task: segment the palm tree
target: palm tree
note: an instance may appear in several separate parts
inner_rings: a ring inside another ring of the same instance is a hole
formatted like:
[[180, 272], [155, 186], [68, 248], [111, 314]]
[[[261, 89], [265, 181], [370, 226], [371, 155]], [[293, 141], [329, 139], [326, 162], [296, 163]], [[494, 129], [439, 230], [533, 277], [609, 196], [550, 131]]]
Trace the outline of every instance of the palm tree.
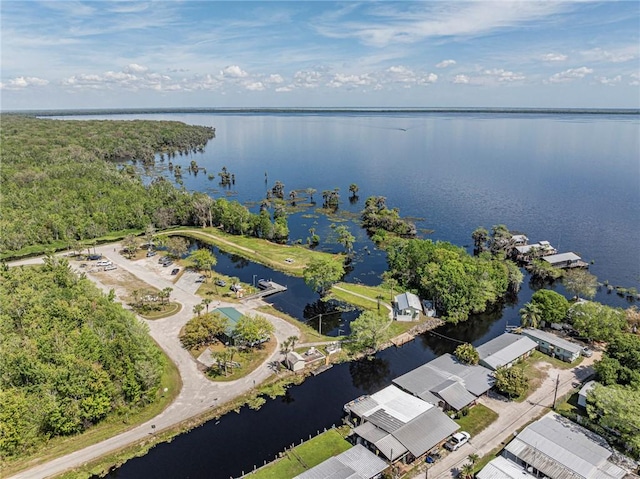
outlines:
[[473, 464], [469, 463], [466, 463], [461, 467], [460, 474], [463, 479], [472, 479], [474, 476], [474, 468]]
[[317, 190], [313, 188], [308, 188], [307, 187], [306, 192], [309, 196], [311, 204], [312, 203], [314, 203], [313, 196], [313, 194], [315, 194]]
[[352, 183], [349, 187], [349, 191], [351, 192], [352, 196], [352, 197], [356, 197], [359, 190], [359, 188], [356, 183]]
[[201, 304], [196, 304], [193, 308], [193, 312], [199, 316], [200, 316], [201, 312], [205, 309], [203, 305]]
[[479, 455], [475, 453], [471, 453], [473, 454], [469, 454], [467, 457], [471, 464], [474, 465], [478, 462], [479, 458]]
[[542, 318], [542, 312], [539, 306], [535, 303], [527, 302], [524, 306], [519, 312], [521, 317], [521, 325], [525, 327], [530, 326], [528, 327], [536, 328], [538, 327]]
[[202, 304], [205, 306], [207, 314], [209, 311], [209, 306], [212, 302], [212, 299], [208, 298], [206, 298], [202, 300]]

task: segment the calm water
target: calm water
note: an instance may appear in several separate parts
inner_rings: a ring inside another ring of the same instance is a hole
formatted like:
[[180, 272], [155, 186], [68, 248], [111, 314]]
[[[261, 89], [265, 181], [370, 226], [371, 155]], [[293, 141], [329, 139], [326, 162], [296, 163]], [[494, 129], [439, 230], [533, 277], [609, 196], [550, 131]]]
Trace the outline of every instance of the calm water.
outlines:
[[[214, 114], [120, 115], [109, 118], [169, 119], [216, 127], [217, 137], [208, 144], [204, 153], [172, 159], [184, 168], [184, 187], [256, 205], [276, 180], [283, 182], [286, 190], [314, 188], [319, 202], [322, 190], [341, 188], [343, 218], [357, 239], [358, 260], [347, 279], [375, 285], [385, 267], [384, 253], [378, 252], [352, 219], [362, 208], [367, 195], [385, 195], [388, 206], [400, 208], [402, 216], [421, 218], [417, 227], [434, 231], [426, 237], [468, 247], [471, 233], [479, 224], [488, 228], [499, 223], [527, 234], [532, 241], [548, 240], [561, 251], [574, 251], [592, 263], [591, 272], [612, 284], [640, 288], [640, 123], [637, 117], [608, 115], [549, 115], [420, 113], [410, 114]], [[371, 393], [389, 384], [391, 379], [455, 347], [456, 343], [425, 335], [402, 348], [381, 352], [375, 361], [340, 365], [290, 390], [286, 397], [267, 402], [259, 411], [246, 410], [209, 423], [124, 465], [109, 477], [120, 478], [154, 477], [229, 478], [273, 458], [282, 448], [340, 421], [343, 404], [362, 393]], [[217, 252], [219, 270], [251, 284], [254, 275], [286, 283], [290, 291], [271, 297], [275, 306], [302, 320], [318, 312], [317, 297], [300, 281]], [[518, 322], [518, 310], [533, 294], [526, 281], [517, 301], [457, 326], [443, 328], [438, 332], [478, 345], [503, 332], [505, 324]], [[331, 239], [331, 221], [311, 209], [288, 218], [292, 241], [307, 239], [309, 227], [315, 227], [325, 250], [339, 251], [340, 247]], [[223, 189], [205, 174], [189, 175], [185, 170], [193, 158], [215, 176], [224, 165], [237, 179], [231, 189]], [[329, 325], [331, 335], [348, 326], [355, 313], [341, 314]], [[625, 300], [602, 291], [596, 299], [617, 306], [629, 306]], [[358, 184], [360, 200], [353, 204], [347, 200], [349, 183]], [[166, 173], [166, 159], [150, 175]]]

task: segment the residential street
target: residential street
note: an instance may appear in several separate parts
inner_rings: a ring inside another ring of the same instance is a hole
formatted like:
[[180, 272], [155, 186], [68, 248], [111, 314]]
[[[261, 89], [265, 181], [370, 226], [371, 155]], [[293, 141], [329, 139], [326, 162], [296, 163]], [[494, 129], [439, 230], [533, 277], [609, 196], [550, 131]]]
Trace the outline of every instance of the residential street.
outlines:
[[[158, 416], [135, 428], [111, 438], [49, 462], [21, 472], [11, 477], [23, 479], [33, 479], [50, 477], [115, 451], [146, 437], [150, 434], [157, 433], [241, 395], [271, 376], [273, 371], [268, 364], [275, 360], [280, 360], [280, 348], [276, 347], [273, 354], [257, 369], [245, 377], [234, 382], [215, 383], [205, 378], [202, 372], [198, 370], [196, 362], [182, 346], [178, 338], [178, 334], [183, 325], [194, 315], [191, 308], [201, 302], [201, 298], [180, 288], [180, 280], [175, 284], [145, 266], [145, 260], [130, 261], [114, 251], [120, 249], [119, 243], [97, 247], [97, 253], [104, 255], [120, 268], [125, 269], [150, 285], [161, 290], [166, 287], [172, 287], [171, 299], [182, 304], [180, 312], [170, 317], [153, 321], [145, 321], [149, 326], [151, 335], [178, 367], [183, 384], [182, 389], [174, 402]], [[275, 325], [278, 344], [293, 335], [300, 336], [300, 331], [289, 323], [277, 317], [259, 312]], [[219, 306], [232, 306], [244, 314], [253, 312], [250, 306], [234, 303], [223, 303]], [[12, 265], [26, 264], [40, 262], [40, 258], [13, 263]], [[110, 288], [97, 283], [107, 293]], [[88, 274], [91, 279], [96, 279]]]
[[526, 400], [520, 403], [509, 401], [495, 393], [480, 398], [479, 403], [483, 404], [499, 414], [498, 419], [457, 451], [447, 455], [430, 466], [427, 475], [423, 464], [414, 477], [418, 478], [441, 479], [456, 477], [460, 468], [468, 461], [467, 456], [474, 453], [481, 457], [489, 453], [496, 448], [509, 442], [515, 432], [536, 418], [540, 417], [552, 407], [556, 382], [559, 376], [558, 392], [556, 396], [561, 397], [572, 389], [572, 384], [583, 381], [593, 373], [592, 365], [594, 361], [600, 359], [601, 353], [596, 351], [591, 358], [584, 358], [580, 365], [571, 369], [555, 369], [548, 363], [538, 363], [540, 367], [547, 370], [547, 376], [540, 387]]

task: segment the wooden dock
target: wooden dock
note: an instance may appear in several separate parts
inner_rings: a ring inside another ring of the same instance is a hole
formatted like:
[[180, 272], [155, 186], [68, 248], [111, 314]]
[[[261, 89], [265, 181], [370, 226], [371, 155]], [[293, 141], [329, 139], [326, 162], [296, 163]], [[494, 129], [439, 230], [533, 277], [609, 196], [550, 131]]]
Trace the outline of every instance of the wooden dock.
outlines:
[[246, 301], [254, 299], [259, 299], [287, 290], [287, 287], [279, 284], [272, 281], [268, 281], [268, 287], [261, 290], [256, 293], [242, 298], [243, 301]]

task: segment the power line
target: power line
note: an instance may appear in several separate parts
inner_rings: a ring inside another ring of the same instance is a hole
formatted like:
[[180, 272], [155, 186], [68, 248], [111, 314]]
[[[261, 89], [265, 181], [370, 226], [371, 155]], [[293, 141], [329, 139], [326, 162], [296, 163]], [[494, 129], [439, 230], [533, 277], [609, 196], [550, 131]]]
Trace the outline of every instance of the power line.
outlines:
[[467, 342], [468, 341], [463, 341], [453, 338], [437, 333], [433, 331], [429, 331], [430, 334], [438, 336], [451, 341], [457, 342], [461, 344], [466, 344]]

